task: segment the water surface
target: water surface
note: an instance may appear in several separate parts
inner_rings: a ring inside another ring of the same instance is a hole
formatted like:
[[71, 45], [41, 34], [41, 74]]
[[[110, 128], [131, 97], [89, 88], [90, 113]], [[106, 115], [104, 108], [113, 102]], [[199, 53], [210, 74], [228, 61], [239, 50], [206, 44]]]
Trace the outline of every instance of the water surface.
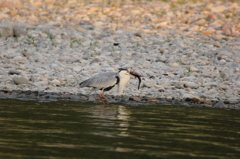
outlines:
[[0, 126], [1, 130], [0, 137], [0, 158], [91, 158], [98, 159], [151, 158], [190, 158], [194, 157], [201, 158], [238, 158], [240, 155], [240, 110], [234, 110], [203, 108], [194, 107], [154, 105], [124, 105], [114, 104], [106, 105], [64, 101], [52, 102], [22, 101], [16, 100], [0, 100]]

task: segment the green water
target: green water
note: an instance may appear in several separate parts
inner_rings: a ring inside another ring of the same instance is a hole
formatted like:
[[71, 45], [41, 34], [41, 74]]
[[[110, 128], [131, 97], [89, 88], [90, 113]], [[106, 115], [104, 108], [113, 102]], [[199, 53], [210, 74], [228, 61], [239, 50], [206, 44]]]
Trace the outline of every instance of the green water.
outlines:
[[0, 100], [0, 158], [52, 158], [50, 159], [59, 158], [73, 158], [114, 159], [137, 158], [143, 159], [150, 158], [185, 158], [214, 158], [218, 159], [225, 158], [238, 158], [240, 155], [240, 110], [234, 110], [203, 108], [193, 107], [156, 105], [148, 106], [109, 104], [111, 105], [89, 104], [78, 102], [68, 102], [64, 101], [54, 102], [21, 101], [17, 100]]

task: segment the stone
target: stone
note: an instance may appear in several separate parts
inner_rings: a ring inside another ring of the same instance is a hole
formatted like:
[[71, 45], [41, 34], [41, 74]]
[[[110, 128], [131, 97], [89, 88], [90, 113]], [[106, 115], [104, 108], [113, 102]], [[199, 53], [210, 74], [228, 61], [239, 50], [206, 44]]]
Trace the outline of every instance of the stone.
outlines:
[[230, 30], [233, 26], [231, 23], [225, 23], [221, 28], [222, 31], [226, 31]]
[[222, 108], [226, 105], [221, 101], [217, 102], [216, 105], [215, 103], [213, 107], [218, 108]]
[[123, 99], [125, 102], [129, 101], [130, 97], [129, 95], [123, 95]]
[[59, 80], [55, 79], [50, 82], [52, 85], [60, 86], [61, 84], [61, 82]]
[[191, 73], [192, 72], [197, 72], [199, 70], [194, 66], [190, 66]]
[[154, 87], [156, 85], [156, 81], [150, 80], [146, 81], [143, 82], [143, 87], [149, 87], [147, 88]]
[[184, 87], [189, 88], [197, 89], [199, 86], [199, 85], [193, 82], [186, 82], [184, 85]]
[[102, 68], [102, 70], [106, 72], [110, 72], [113, 71], [114, 73], [115, 69], [111, 67], [107, 67], [109, 68]]
[[91, 101], [96, 101], [96, 100], [93, 96], [89, 96], [88, 100]]
[[135, 101], [140, 102], [141, 100], [141, 98], [139, 97], [132, 96], [134, 97], [130, 97], [130, 99]]
[[78, 66], [74, 67], [73, 66], [73, 71], [78, 72], [80, 72], [82, 69], [82, 67]]
[[80, 24], [79, 25], [84, 28], [88, 30], [94, 30], [94, 27], [92, 23], [88, 21], [82, 21], [78, 23]]
[[179, 89], [183, 89], [184, 87], [185, 82], [177, 82], [175, 85], [176, 88]]
[[208, 83], [204, 83], [203, 86], [203, 87], [207, 87], [212, 88], [213, 87], [217, 87], [217, 83], [215, 82], [206, 82]]
[[203, 31], [201, 34], [201, 35], [208, 36], [214, 33], [216, 31], [214, 30], [205, 30], [207, 31]]
[[223, 5], [219, 5], [221, 6], [211, 6], [210, 8], [211, 12], [217, 13], [221, 13], [226, 10], [227, 10], [227, 7]]
[[8, 37], [13, 36], [13, 24], [11, 22], [7, 21], [3, 22], [0, 24], [0, 36], [4, 37]]
[[16, 56], [12, 59], [19, 62], [27, 62], [29, 60], [27, 58], [20, 56]]
[[[70, 99], [75, 100], [80, 100], [81, 99], [80, 96], [76, 95], [72, 95], [71, 94]], [[84, 100], [88, 99], [86, 98], [85, 96]], [[83, 95], [82, 99], [84, 97]]]
[[215, 35], [212, 35], [212, 38], [217, 41], [222, 40], [223, 39], [223, 35], [219, 34]]
[[178, 68], [180, 65], [179, 64], [174, 62], [174, 63], [171, 64], [171, 67], [174, 68]]
[[8, 74], [11, 75], [15, 75], [13, 74], [20, 75], [21, 75], [21, 72], [16, 70], [9, 70]]
[[217, 19], [217, 15], [214, 13], [210, 13], [207, 17], [207, 19], [208, 21]]
[[207, 21], [204, 19], [199, 19], [194, 21], [190, 24], [200, 25], [204, 25]]
[[168, 22], [164, 21], [166, 22], [162, 22], [155, 25], [157, 26], [154, 27], [159, 28], [160, 28], [168, 26]]
[[44, 86], [48, 85], [48, 81], [37, 81], [39, 82], [35, 82], [32, 84], [39, 87], [40, 86]]
[[28, 79], [27, 79], [24, 77], [13, 77], [13, 81], [16, 85], [27, 84], [29, 83]]
[[15, 24], [13, 27], [13, 35], [18, 37], [24, 35], [28, 34], [27, 33], [27, 30], [29, 26], [27, 23], [18, 23], [19, 24]]
[[17, 6], [12, 2], [10, 1], [1, 0], [3, 1], [0, 1], [0, 8], [5, 8], [12, 9]]

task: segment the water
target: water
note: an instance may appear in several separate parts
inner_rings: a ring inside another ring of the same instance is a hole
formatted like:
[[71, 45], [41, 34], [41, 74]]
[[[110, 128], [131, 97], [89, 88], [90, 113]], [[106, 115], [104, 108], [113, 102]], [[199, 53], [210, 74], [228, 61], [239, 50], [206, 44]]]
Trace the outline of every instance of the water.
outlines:
[[21, 101], [15, 100], [0, 100], [0, 158], [66, 158], [78, 158], [113, 159], [136, 158], [140, 159], [153, 158], [190, 158], [194, 157], [207, 159], [208, 158], [214, 158], [218, 159], [225, 158], [238, 158], [240, 155], [240, 111], [236, 110], [214, 109], [193, 107], [156, 105], [150, 106], [135, 106], [112, 104], [108, 105], [92, 104], [85, 104], [78, 102], [68, 102], [64, 101], [54, 102]]

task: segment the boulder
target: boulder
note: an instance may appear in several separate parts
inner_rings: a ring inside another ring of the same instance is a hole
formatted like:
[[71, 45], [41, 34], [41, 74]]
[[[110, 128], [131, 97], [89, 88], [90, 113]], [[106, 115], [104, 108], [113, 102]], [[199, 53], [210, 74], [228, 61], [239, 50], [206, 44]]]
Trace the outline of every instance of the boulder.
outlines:
[[17, 85], [24, 84], [28, 84], [29, 81], [27, 81], [29, 80], [24, 77], [13, 77], [13, 82]]
[[13, 36], [13, 24], [11, 22], [7, 21], [3, 22], [0, 24], [0, 36], [4, 37], [8, 37]]

